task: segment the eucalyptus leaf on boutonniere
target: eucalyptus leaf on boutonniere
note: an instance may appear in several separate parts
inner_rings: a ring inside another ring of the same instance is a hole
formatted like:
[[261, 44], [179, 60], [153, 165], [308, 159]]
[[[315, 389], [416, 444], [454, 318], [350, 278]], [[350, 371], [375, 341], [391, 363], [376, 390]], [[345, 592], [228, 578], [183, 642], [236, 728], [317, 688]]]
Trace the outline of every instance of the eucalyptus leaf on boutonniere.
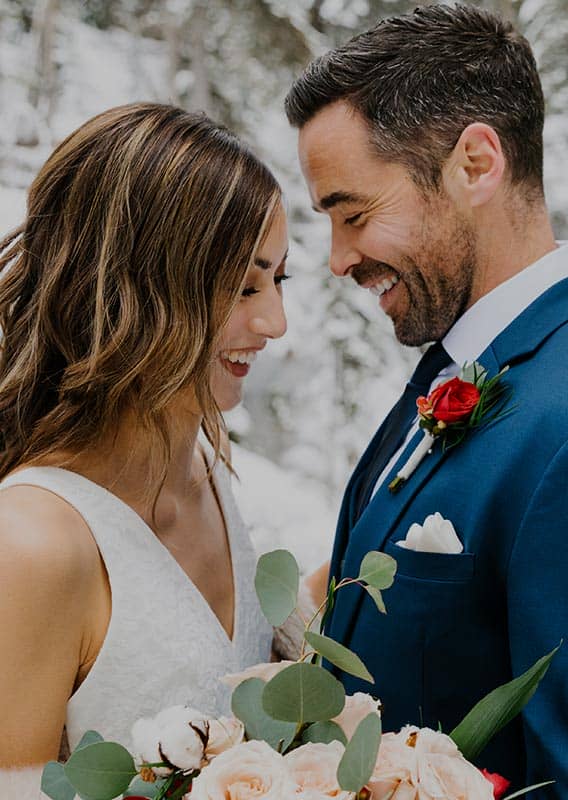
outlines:
[[418, 397], [416, 402], [419, 418], [419, 425], [424, 431], [423, 438], [388, 487], [392, 494], [400, 490], [439, 439], [443, 452], [461, 443], [468, 434], [476, 429], [487, 425], [509, 414], [513, 408], [505, 408], [512, 393], [511, 387], [502, 380], [509, 367], [505, 367], [493, 378], [488, 377], [487, 370], [477, 362], [464, 366], [460, 375], [440, 384], [426, 397]]

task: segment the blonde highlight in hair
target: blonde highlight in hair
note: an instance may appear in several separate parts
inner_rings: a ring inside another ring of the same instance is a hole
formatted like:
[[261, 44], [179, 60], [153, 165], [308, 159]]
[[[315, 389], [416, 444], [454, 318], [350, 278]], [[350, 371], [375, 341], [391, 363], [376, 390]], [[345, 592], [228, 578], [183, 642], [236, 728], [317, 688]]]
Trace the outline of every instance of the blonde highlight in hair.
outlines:
[[282, 195], [271, 172], [231, 133], [203, 115], [160, 104], [133, 104], [112, 109], [93, 118], [62, 142], [44, 165], [30, 188], [26, 223], [0, 242], [0, 324], [2, 331], [0, 358], [0, 478], [22, 463], [35, 462], [57, 452], [80, 454], [114, 431], [125, 412], [133, 412], [155, 439], [155, 475], [149, 479], [155, 488], [163, 483], [170, 457], [167, 410], [175, 396], [191, 386], [203, 415], [203, 426], [218, 454], [222, 421], [210, 387], [210, 374], [222, 330], [242, 289], [248, 267], [265, 236]]

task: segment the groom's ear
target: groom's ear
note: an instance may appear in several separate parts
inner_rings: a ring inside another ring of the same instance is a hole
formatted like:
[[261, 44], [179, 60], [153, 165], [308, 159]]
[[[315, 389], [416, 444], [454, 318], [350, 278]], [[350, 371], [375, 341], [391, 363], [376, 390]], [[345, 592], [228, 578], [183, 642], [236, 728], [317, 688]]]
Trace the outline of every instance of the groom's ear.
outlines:
[[498, 133], [486, 123], [472, 123], [463, 130], [450, 156], [443, 167], [443, 180], [445, 188], [449, 195], [473, 208], [484, 205], [492, 199], [502, 183], [506, 163]]

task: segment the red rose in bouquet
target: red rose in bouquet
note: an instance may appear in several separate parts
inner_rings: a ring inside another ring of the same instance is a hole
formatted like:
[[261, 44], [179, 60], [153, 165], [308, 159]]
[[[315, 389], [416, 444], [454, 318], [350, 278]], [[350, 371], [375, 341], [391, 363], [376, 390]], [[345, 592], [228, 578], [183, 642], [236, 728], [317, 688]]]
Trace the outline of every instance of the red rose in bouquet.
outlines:
[[417, 404], [419, 413], [423, 416], [430, 417], [447, 424], [464, 421], [470, 416], [480, 399], [480, 391], [473, 383], [467, 382], [457, 377], [441, 384], [426, 397], [418, 397]]
[[482, 769], [481, 771], [484, 777], [493, 784], [494, 800], [500, 800], [504, 795], [510, 785], [510, 781], [509, 781], [497, 773], [489, 773], [486, 769]]

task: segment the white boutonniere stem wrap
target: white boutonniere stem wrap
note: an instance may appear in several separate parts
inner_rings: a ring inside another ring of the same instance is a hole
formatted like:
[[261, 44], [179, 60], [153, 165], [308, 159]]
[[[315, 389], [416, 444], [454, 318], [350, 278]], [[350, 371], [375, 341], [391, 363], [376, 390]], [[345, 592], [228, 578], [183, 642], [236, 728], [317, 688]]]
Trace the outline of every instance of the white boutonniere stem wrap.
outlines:
[[464, 366], [460, 375], [438, 385], [427, 397], [421, 396], [416, 400], [420, 426], [424, 431], [423, 438], [388, 487], [391, 493], [397, 493], [414, 472], [427, 454], [431, 453], [436, 441], [440, 440], [444, 451], [453, 447], [460, 443], [470, 431], [490, 423], [509, 414], [514, 409], [505, 407], [511, 395], [511, 388], [501, 380], [509, 366], [504, 367], [494, 378], [488, 378], [486, 370], [478, 362]]

